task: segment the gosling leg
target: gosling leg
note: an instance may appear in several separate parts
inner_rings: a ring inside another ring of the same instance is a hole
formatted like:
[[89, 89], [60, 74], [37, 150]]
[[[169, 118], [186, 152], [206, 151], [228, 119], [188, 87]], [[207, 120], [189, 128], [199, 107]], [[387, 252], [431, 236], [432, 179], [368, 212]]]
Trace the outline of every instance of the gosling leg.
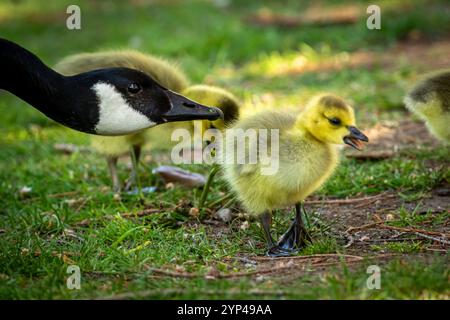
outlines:
[[301, 214], [302, 210], [306, 216], [303, 206], [300, 202], [295, 205], [296, 216], [293, 222], [286, 233], [282, 236], [278, 242], [278, 246], [287, 251], [294, 252], [298, 251], [300, 249], [305, 246], [307, 241], [311, 241], [310, 237], [306, 230]]
[[138, 180], [138, 169], [139, 161], [141, 153], [141, 146], [135, 145], [131, 147], [130, 154], [132, 161], [132, 169], [129, 178], [128, 178], [125, 186], [125, 190], [129, 191], [132, 187], [136, 185]]
[[270, 231], [272, 220], [271, 212], [267, 211], [260, 216], [263, 231], [266, 239], [268, 249], [266, 253], [267, 256], [274, 257], [289, 256], [290, 254], [289, 252], [280, 247], [276, 244], [275, 244]]
[[[308, 230], [307, 229], [304, 225], [303, 222], [302, 218], [301, 220], [303, 227], [304, 234], [305, 236], [305, 240], [310, 243], [314, 242], [313, 241]], [[309, 225], [309, 221], [308, 214], [302, 202], [298, 204], [300, 206], [299, 210], [302, 210], [305, 218]], [[296, 209], [297, 211], [297, 208]]]
[[112, 182], [112, 186], [113, 192], [117, 193], [121, 191], [121, 187], [118, 174], [117, 168], [117, 164], [118, 158], [116, 157], [108, 156], [106, 158], [110, 174]]

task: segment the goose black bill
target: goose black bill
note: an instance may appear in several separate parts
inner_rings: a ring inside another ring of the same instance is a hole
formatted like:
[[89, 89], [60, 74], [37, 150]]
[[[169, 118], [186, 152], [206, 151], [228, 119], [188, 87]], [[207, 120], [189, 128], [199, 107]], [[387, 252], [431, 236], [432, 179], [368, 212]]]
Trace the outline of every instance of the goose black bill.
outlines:
[[171, 105], [171, 109], [166, 113], [161, 115], [161, 119], [165, 122], [183, 121], [198, 120], [211, 120], [224, 119], [223, 112], [219, 108], [206, 106], [189, 99], [172, 91], [168, 90], [164, 93], [166, 93], [170, 101]]
[[364, 134], [357, 128], [353, 126], [348, 127], [350, 134], [344, 137], [343, 139], [344, 143], [358, 150], [362, 150], [363, 144], [361, 141], [365, 142], [369, 141], [368, 137]]

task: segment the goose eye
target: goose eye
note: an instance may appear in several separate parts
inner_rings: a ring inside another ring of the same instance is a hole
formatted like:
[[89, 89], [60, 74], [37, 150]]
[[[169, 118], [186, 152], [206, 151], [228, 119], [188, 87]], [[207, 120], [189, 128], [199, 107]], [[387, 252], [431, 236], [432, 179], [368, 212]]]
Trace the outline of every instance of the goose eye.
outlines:
[[337, 125], [341, 124], [341, 120], [337, 118], [332, 118], [328, 119], [331, 124], [333, 125]]
[[135, 83], [131, 83], [128, 87], [128, 92], [132, 94], [136, 94], [140, 92], [142, 89], [142, 88], [139, 84]]

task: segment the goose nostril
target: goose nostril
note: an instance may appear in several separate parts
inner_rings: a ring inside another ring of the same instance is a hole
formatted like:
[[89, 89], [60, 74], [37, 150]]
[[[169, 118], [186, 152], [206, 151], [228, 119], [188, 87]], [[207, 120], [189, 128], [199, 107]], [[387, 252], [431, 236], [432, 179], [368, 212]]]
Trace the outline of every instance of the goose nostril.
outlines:
[[190, 108], [195, 108], [196, 106], [196, 105], [192, 103], [188, 103], [186, 102], [182, 104], [185, 105], [183, 106]]

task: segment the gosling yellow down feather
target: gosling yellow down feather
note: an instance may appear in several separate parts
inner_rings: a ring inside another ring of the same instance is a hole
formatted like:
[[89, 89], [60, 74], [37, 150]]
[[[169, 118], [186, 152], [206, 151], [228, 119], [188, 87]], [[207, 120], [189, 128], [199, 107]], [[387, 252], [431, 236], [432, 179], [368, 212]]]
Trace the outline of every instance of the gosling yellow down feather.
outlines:
[[[234, 135], [226, 135], [220, 149], [222, 153], [222, 163], [225, 179], [246, 209], [250, 213], [261, 217], [263, 229], [267, 239], [269, 249], [268, 254], [273, 256], [288, 255], [304, 244], [308, 237], [301, 218], [301, 202], [309, 195], [321, 186], [330, 176], [338, 164], [338, 144], [346, 143], [358, 149], [361, 144], [359, 140], [368, 141], [367, 137], [356, 128], [354, 112], [351, 106], [337, 96], [327, 94], [318, 96], [309, 103], [302, 112], [295, 114], [276, 111], [261, 112], [240, 120], [230, 129], [232, 133], [238, 136], [250, 129], [268, 129], [268, 138], [248, 139], [246, 143], [237, 144], [244, 147], [246, 155], [265, 139], [269, 153], [273, 160], [278, 160], [278, 165], [275, 171], [263, 173], [266, 165], [260, 155], [255, 163], [239, 163], [235, 157], [237, 150], [233, 151], [229, 149], [232, 144], [229, 140]], [[275, 244], [270, 234], [270, 223], [272, 210], [292, 205], [296, 205], [297, 214], [293, 224], [287, 233]], [[279, 130], [278, 146], [275, 145], [276, 139], [271, 141], [270, 129]]]
[[414, 113], [425, 122], [428, 128], [432, 134], [445, 143], [450, 144], [450, 70], [435, 73], [426, 77], [416, 85], [406, 97], [404, 101], [407, 108]]
[[[189, 86], [189, 81], [183, 72], [173, 63], [167, 60], [131, 50], [123, 51], [110, 51], [94, 53], [85, 53], [73, 55], [65, 58], [56, 65], [55, 69], [63, 74], [68, 75], [101, 68], [116, 67], [126, 67], [139, 70], [151, 76], [164, 86], [173, 91], [189, 95], [195, 100], [201, 100], [222, 109], [225, 119], [211, 123], [207, 121], [202, 122], [203, 130], [213, 126], [221, 130], [225, 125], [238, 117], [240, 104], [232, 94], [223, 89], [211, 86], [201, 85]], [[99, 153], [106, 157], [112, 180], [114, 191], [120, 191], [121, 187], [117, 171], [117, 161], [119, 156], [129, 152], [134, 153], [134, 157], [139, 160], [141, 149], [147, 143], [153, 148], [162, 147], [166, 149], [174, 144], [170, 141], [171, 131], [178, 128], [192, 129], [192, 122], [179, 122], [175, 124], [169, 123], [160, 125], [152, 130], [145, 130], [134, 134], [114, 137], [92, 136], [91, 141], [92, 147]], [[128, 189], [136, 183], [137, 168], [133, 167], [132, 171], [125, 188]]]

